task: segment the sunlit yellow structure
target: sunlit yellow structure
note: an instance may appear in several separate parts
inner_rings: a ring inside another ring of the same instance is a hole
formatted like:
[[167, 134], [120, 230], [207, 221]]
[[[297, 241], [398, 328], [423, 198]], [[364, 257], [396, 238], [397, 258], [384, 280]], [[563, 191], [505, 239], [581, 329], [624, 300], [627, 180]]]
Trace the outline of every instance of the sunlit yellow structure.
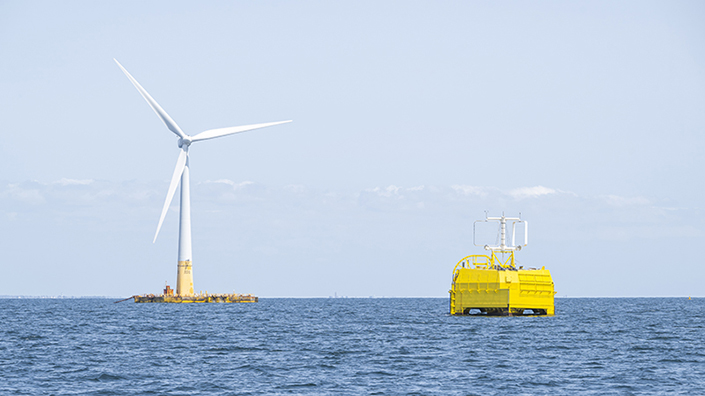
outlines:
[[[524, 246], [528, 245], [528, 223], [518, 218], [508, 218], [503, 215], [499, 217], [486, 217], [486, 221], [500, 221], [500, 246], [484, 246], [485, 250], [490, 250], [489, 255], [470, 255], [460, 260], [456, 265], [453, 272], [450, 294], [450, 315], [479, 314], [511, 316], [520, 315], [554, 315], [554, 286], [550, 271], [544, 268], [525, 268], [515, 264], [515, 252], [521, 250], [522, 245], [514, 245], [514, 239], [517, 224], [524, 224]], [[507, 220], [512, 221], [512, 246], [506, 246], [506, 224]]]

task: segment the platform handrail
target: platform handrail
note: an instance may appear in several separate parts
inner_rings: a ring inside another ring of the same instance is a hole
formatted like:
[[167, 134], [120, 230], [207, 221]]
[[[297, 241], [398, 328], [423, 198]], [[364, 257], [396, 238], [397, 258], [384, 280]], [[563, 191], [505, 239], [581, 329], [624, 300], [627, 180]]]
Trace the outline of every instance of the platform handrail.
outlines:
[[[470, 255], [465, 257], [458, 262], [454, 268], [453, 273], [453, 281], [456, 279], [459, 268], [471, 268], [470, 265], [472, 265], [472, 268], [480, 268], [485, 269], [490, 268], [491, 258], [486, 255]], [[478, 262], [480, 258], [485, 262]]]
[[[457, 277], [460, 268], [479, 269], [498, 269], [502, 270], [506, 269], [515, 270], [514, 251], [509, 250], [507, 251], [491, 251], [489, 256], [487, 255], [470, 255], [463, 258], [458, 262], [454, 268], [452, 277], [454, 282]], [[504, 253], [509, 254], [509, 257], [504, 261], [497, 256], [497, 253]]]

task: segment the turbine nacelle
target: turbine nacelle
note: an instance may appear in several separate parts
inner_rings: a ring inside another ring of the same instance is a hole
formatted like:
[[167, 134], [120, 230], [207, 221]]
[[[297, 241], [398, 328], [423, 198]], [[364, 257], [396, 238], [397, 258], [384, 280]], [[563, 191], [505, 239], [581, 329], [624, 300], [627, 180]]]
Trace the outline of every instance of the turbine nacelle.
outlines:
[[192, 138], [189, 136], [184, 136], [186, 137], [179, 138], [177, 142], [179, 148], [183, 148], [183, 146], [186, 146], [187, 148], [191, 145], [192, 141]]

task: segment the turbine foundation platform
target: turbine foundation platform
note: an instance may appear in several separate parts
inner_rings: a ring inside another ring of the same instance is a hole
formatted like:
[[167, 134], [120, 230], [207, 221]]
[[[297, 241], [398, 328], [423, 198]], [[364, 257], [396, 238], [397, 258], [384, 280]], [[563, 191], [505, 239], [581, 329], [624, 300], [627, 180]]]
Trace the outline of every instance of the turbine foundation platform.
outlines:
[[189, 296], [177, 296], [165, 294], [159, 295], [149, 294], [133, 296], [134, 302], [137, 303], [251, 303], [258, 302], [258, 297], [250, 294], [210, 294], [206, 293]]

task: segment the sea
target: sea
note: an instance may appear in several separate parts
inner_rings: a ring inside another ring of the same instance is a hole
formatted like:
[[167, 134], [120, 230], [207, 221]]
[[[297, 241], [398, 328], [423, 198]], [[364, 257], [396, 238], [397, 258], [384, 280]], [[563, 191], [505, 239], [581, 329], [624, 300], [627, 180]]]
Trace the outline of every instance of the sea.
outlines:
[[111, 299], [0, 299], [0, 395], [672, 395], [705, 395], [705, 298], [557, 298], [555, 316], [506, 317], [450, 316], [448, 298], [263, 298], [252, 304], [136, 304], [130, 301], [117, 304]]

